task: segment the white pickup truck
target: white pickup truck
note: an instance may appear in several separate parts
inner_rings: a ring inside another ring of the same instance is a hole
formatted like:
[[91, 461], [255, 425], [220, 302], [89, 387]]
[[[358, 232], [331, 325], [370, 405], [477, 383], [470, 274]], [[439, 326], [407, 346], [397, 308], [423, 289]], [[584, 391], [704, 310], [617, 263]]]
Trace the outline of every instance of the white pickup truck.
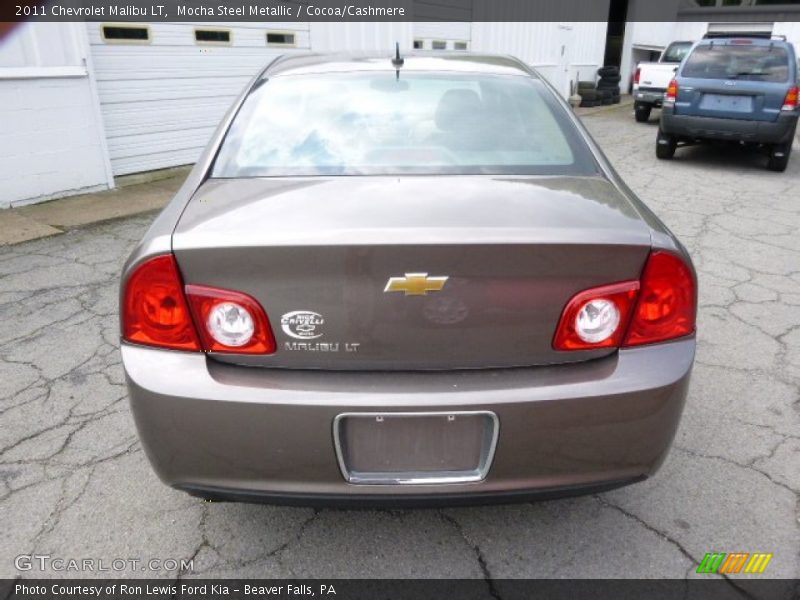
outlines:
[[635, 118], [637, 122], [647, 122], [653, 107], [661, 107], [664, 94], [680, 63], [692, 47], [693, 42], [683, 41], [677, 41], [671, 43], [662, 53], [657, 62], [639, 63], [634, 74], [633, 91]]

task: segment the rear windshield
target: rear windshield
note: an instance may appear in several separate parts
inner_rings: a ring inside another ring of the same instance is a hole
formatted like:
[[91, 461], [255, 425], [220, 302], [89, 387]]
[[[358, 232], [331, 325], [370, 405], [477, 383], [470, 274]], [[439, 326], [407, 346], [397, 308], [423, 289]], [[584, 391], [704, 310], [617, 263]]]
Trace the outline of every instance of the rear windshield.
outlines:
[[282, 76], [264, 82], [248, 96], [226, 135], [211, 176], [223, 178], [235, 177], [381, 174], [560, 174], [587, 175], [597, 173], [596, 163], [578, 132], [541, 82], [529, 77], [446, 73], [397, 73], [393, 72]]
[[724, 45], [703, 45], [696, 48], [686, 60], [681, 74], [686, 77], [713, 79], [734, 79], [773, 82], [784, 82], [788, 80], [790, 71], [788, 54], [785, 48], [779, 46]]
[[669, 45], [663, 55], [661, 62], [670, 63], [680, 63], [688, 53], [692, 46], [692, 42], [676, 42]]

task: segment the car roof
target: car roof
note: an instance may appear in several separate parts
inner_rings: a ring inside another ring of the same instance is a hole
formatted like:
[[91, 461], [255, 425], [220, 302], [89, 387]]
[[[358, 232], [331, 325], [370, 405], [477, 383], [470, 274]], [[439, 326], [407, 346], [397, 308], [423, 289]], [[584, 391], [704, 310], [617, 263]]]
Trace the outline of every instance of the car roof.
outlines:
[[[428, 52], [400, 52], [403, 62], [400, 72], [460, 72], [537, 77], [534, 71], [518, 59], [508, 56], [462, 52], [452, 52], [434, 51]], [[392, 51], [378, 53], [316, 53], [285, 55], [280, 57], [271, 63], [264, 72], [264, 76], [271, 77], [286, 75], [323, 74], [362, 71], [396, 71], [392, 59], [394, 55]]]

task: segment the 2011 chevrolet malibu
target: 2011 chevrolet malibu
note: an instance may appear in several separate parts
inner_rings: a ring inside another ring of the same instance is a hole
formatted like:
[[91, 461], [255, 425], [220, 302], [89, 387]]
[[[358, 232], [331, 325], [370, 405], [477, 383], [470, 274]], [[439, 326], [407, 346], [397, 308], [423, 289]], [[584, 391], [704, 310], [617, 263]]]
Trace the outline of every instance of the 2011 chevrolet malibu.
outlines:
[[477, 503], [604, 490], [642, 480], [655, 472], [667, 453], [682, 413], [695, 351], [696, 277], [688, 252], [620, 179], [565, 103], [542, 77], [515, 58], [462, 54], [455, 55], [365, 56], [298, 56], [277, 59], [255, 77], [227, 114], [180, 191], [155, 221], [125, 265], [121, 285], [121, 350], [134, 419], [144, 448], [158, 476], [169, 485], [204, 498], [311, 504]]

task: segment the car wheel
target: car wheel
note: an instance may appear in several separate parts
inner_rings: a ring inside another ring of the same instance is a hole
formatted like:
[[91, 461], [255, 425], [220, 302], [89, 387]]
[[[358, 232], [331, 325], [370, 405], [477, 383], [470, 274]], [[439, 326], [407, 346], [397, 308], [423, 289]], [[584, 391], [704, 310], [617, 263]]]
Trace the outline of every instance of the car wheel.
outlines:
[[785, 171], [788, 165], [792, 147], [791, 142], [787, 144], [775, 144], [770, 148], [769, 157], [767, 168], [772, 171], [781, 172]]
[[635, 114], [635, 118], [637, 122], [647, 122], [650, 116], [652, 108], [649, 104], [637, 103], [634, 106]]
[[665, 133], [659, 128], [656, 141], [656, 156], [660, 159], [672, 159], [675, 153], [677, 142], [673, 136]]

